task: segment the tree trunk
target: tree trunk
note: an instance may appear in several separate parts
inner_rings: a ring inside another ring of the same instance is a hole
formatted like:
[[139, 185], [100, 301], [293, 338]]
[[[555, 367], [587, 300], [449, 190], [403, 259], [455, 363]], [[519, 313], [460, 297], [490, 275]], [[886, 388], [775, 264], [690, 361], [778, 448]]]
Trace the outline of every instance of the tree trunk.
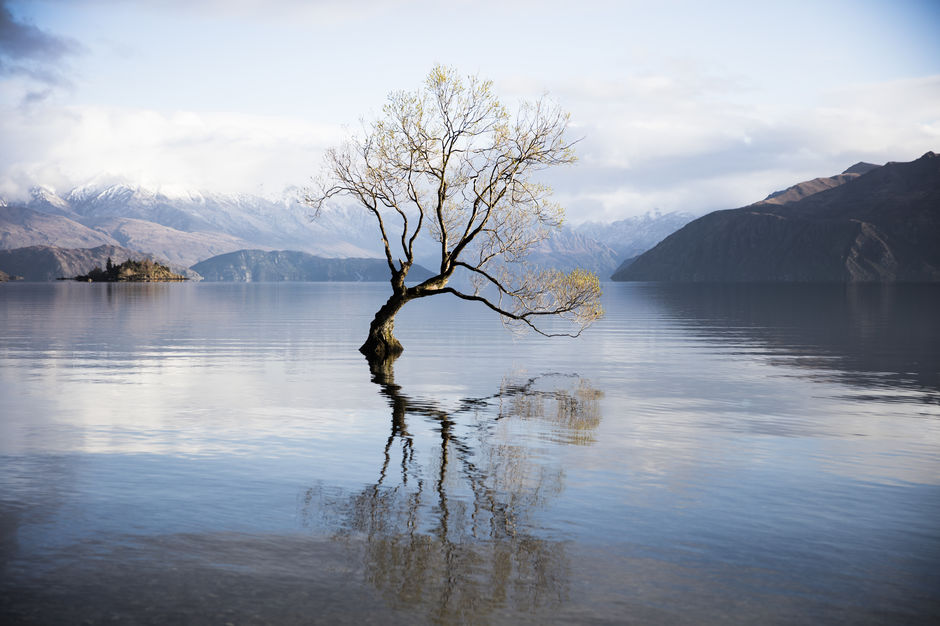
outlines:
[[409, 299], [402, 294], [394, 293], [383, 306], [379, 309], [370, 325], [369, 333], [365, 343], [359, 348], [360, 352], [366, 356], [370, 363], [376, 363], [395, 359], [404, 351], [400, 342], [393, 336], [394, 317]]

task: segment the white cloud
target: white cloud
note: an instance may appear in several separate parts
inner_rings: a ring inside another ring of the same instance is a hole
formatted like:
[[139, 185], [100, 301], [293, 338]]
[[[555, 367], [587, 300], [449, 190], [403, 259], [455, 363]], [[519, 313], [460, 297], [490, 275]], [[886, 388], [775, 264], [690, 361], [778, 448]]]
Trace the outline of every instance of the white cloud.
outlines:
[[646, 76], [636, 80], [623, 79], [606, 83], [583, 81], [562, 86], [560, 99], [574, 111], [576, 125], [571, 132], [584, 137], [578, 148], [583, 161], [572, 172], [559, 172], [554, 182], [560, 198], [582, 219], [609, 219], [642, 213], [654, 208], [698, 213], [721, 208], [732, 208], [762, 199], [768, 193], [811, 178], [836, 174], [860, 160], [878, 163], [912, 160], [929, 150], [940, 150], [940, 75], [835, 88], [819, 95], [817, 104], [804, 107], [743, 102], [736, 81], [684, 83], [665, 77]]
[[286, 185], [306, 183], [319, 167], [323, 148], [342, 139], [342, 128], [315, 124], [304, 120], [233, 113], [162, 112], [101, 107], [63, 107], [14, 112], [0, 121], [0, 134], [13, 140], [24, 149], [0, 157], [0, 192], [7, 196], [23, 195], [32, 184], [43, 183], [64, 187], [81, 183], [105, 173], [122, 177], [146, 186], [174, 185], [219, 191], [279, 192]]
[[[582, 160], [577, 166], [548, 173], [560, 201], [569, 208], [570, 221], [611, 220], [652, 210], [702, 212], [745, 205], [798, 181], [837, 173], [857, 161], [910, 160], [940, 144], [940, 76], [840, 88], [824, 95], [818, 106], [804, 110], [736, 103], [739, 86], [733, 80], [679, 81], [672, 77], [643, 76], [634, 81], [584, 82], [567, 84], [557, 98], [576, 113], [572, 135], [585, 137], [578, 147]], [[303, 185], [320, 170], [322, 149], [340, 142], [346, 133], [339, 125], [315, 124], [303, 119], [225, 112], [164, 111], [49, 105], [29, 109], [13, 108], [0, 122], [0, 134], [19, 149], [0, 155], [0, 195], [16, 197], [38, 182], [66, 188], [107, 172], [150, 187], [172, 185], [219, 191], [279, 192], [286, 185]]]

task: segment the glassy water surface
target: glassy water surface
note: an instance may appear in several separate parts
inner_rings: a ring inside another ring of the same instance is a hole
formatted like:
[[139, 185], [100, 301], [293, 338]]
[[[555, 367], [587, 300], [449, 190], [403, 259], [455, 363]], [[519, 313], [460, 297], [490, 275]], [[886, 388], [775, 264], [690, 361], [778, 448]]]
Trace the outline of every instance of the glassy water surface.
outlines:
[[395, 331], [407, 350], [391, 371], [375, 376], [357, 350], [372, 315], [387, 295], [387, 286], [355, 284], [188, 284], [90, 285], [59, 283], [0, 285], [0, 617], [4, 623], [593, 623], [932, 623], [940, 616], [940, 291], [935, 287], [605, 285], [606, 318], [574, 340], [511, 335], [487, 310], [442, 297], [407, 305]]

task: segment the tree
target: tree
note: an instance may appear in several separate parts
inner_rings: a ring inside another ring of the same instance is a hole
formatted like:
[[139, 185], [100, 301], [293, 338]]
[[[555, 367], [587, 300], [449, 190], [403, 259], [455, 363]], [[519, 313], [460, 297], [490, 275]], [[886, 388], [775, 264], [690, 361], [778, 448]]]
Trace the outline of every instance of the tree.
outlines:
[[[437, 66], [430, 72], [423, 90], [391, 93], [379, 119], [363, 124], [363, 133], [326, 153], [326, 176], [304, 198], [318, 212], [326, 201], [337, 196], [352, 197], [374, 216], [390, 272], [392, 294], [375, 315], [361, 350], [370, 360], [394, 359], [404, 350], [393, 334], [395, 316], [408, 301], [444, 293], [485, 305], [502, 316], [508, 325], [530, 328], [544, 335], [576, 335], [603, 314], [597, 275], [579, 269], [569, 273], [528, 266], [525, 256], [563, 222], [563, 209], [550, 201], [551, 189], [534, 178], [545, 168], [574, 162], [573, 143], [564, 137], [570, 116], [545, 99], [523, 103], [512, 116], [493, 94], [491, 82], [474, 77], [462, 80], [453, 69]], [[416, 285], [406, 287], [405, 278], [416, 260], [416, 246], [429, 245], [435, 248], [436, 275]], [[543, 328], [540, 322], [548, 317], [562, 317], [572, 325], [566, 333]], [[461, 291], [448, 284], [458, 270], [469, 276], [472, 290]]]

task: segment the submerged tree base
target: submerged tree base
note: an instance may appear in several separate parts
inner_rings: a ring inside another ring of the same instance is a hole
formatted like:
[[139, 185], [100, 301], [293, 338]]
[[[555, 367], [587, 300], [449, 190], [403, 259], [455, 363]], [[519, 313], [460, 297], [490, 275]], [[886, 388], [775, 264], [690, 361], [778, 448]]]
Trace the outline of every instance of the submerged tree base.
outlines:
[[404, 271], [394, 278], [398, 279], [393, 285], [396, 289], [386, 302], [376, 313], [370, 325], [368, 337], [359, 350], [365, 356], [371, 365], [374, 361], [395, 360], [403, 353], [403, 346], [393, 334], [394, 326], [394, 317], [409, 299], [404, 293]]
[[403, 348], [401, 344], [395, 337], [390, 334], [386, 337], [376, 337], [371, 334], [359, 350], [367, 359], [371, 366], [373, 362], [393, 361], [399, 357], [403, 352]]

